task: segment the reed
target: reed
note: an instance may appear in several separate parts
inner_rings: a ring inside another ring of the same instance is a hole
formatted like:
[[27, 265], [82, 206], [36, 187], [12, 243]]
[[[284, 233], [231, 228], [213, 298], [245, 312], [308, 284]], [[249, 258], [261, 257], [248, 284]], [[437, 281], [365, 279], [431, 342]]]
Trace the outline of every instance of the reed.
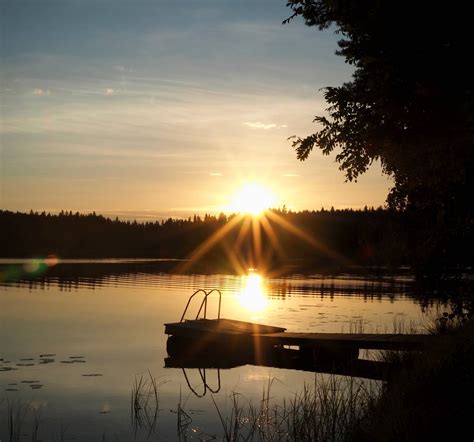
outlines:
[[23, 403], [18, 400], [10, 401], [7, 397], [7, 411], [8, 433], [10, 442], [20, 442], [22, 435], [22, 430], [24, 429], [25, 425], [30, 409], [30, 403]]
[[187, 441], [187, 433], [190, 426], [192, 422], [191, 416], [184, 410], [182, 400], [182, 393], [180, 388], [179, 400], [177, 408], [177, 435], [179, 441]]
[[227, 415], [212, 398], [219, 418], [223, 434], [214, 436], [227, 442], [248, 441], [274, 442], [281, 441], [347, 441], [351, 440], [352, 429], [363, 417], [370, 405], [378, 395], [380, 390], [378, 384], [360, 380], [348, 379], [336, 376], [327, 376], [316, 375], [313, 386], [305, 384], [302, 391], [289, 400], [285, 400], [280, 403], [274, 403], [271, 394], [273, 380], [269, 380], [263, 392], [262, 398], [257, 406], [251, 403], [241, 404], [242, 396], [236, 393], [232, 394], [231, 408]]
[[158, 391], [160, 386], [168, 381], [162, 380], [159, 383], [149, 370], [146, 377], [142, 374], [135, 376], [134, 384], [132, 388], [131, 397], [131, 421], [133, 430], [135, 435], [142, 429], [146, 429], [148, 436], [155, 432], [156, 428], [159, 410], [159, 396]]

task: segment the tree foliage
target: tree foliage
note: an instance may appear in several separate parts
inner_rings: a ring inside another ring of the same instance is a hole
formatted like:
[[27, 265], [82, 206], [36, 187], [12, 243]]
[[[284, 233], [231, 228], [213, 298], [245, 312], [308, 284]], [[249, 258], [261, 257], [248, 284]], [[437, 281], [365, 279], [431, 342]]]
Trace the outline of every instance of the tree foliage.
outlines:
[[356, 180], [376, 160], [380, 160], [384, 172], [394, 178], [394, 185], [386, 199], [390, 207], [400, 209], [414, 208], [432, 211], [435, 216], [467, 221], [472, 230], [474, 168], [473, 151], [473, 71], [471, 67], [472, 37], [468, 21], [470, 16], [468, 4], [460, 3], [453, 4], [419, 1], [339, 0], [288, 0], [287, 5], [293, 13], [284, 23], [301, 16], [308, 26], [316, 26], [320, 29], [334, 28], [341, 36], [337, 53], [355, 68], [352, 80], [337, 87], [325, 87], [324, 96], [328, 104], [327, 115], [314, 117], [319, 126], [315, 133], [305, 137], [295, 137], [293, 143], [298, 159], [305, 160], [316, 146], [325, 154], [337, 152], [336, 159], [349, 181]]

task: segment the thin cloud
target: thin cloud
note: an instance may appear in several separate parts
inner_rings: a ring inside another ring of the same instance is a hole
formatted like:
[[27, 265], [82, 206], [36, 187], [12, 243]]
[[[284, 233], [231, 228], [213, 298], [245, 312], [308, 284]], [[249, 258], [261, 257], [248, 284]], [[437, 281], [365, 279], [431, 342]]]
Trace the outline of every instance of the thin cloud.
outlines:
[[274, 123], [268, 123], [268, 124], [258, 121], [256, 122], [244, 122], [243, 125], [248, 127], [252, 129], [259, 129], [268, 130], [273, 129], [286, 128], [287, 126], [286, 124], [282, 125], [278, 125]]
[[222, 176], [223, 174], [219, 172], [213, 172], [209, 173], [210, 176], [219, 177], [217, 176]]
[[49, 96], [51, 95], [51, 91], [49, 89], [35, 88], [34, 87], [32, 94], [36, 96]]
[[298, 174], [290, 173], [286, 173], [282, 175], [285, 177], [297, 177], [301, 176]]
[[113, 94], [115, 93], [114, 89], [110, 88], [106, 88], [104, 92], [104, 95], [109, 96], [115, 95]]

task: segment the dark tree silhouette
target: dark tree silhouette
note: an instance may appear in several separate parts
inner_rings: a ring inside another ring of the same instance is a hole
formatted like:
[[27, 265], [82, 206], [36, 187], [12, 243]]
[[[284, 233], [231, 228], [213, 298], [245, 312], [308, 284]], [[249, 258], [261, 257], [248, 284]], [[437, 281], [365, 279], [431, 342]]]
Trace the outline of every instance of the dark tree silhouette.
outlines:
[[315, 133], [305, 137], [295, 137], [293, 143], [298, 159], [305, 160], [315, 146], [327, 155], [336, 150], [336, 159], [349, 181], [356, 180], [376, 160], [380, 160], [384, 172], [394, 178], [394, 185], [386, 200], [391, 208], [422, 210], [433, 227], [420, 229], [430, 233], [423, 239], [425, 244], [431, 244], [429, 254], [440, 252], [448, 242], [453, 242], [453, 232], [462, 232], [472, 238], [474, 166], [473, 145], [473, 70], [471, 66], [472, 38], [470, 34], [468, 5], [459, 3], [451, 5], [428, 2], [361, 0], [288, 0], [287, 5], [294, 12], [284, 23], [298, 16], [302, 17], [307, 25], [334, 29], [342, 36], [337, 53], [354, 67], [353, 80], [338, 87], [326, 87], [324, 95], [329, 105], [326, 116], [317, 116], [314, 121], [320, 125]]
[[[120, 257], [185, 258], [233, 219], [234, 215], [205, 215], [203, 220], [198, 216], [188, 220], [178, 219], [141, 223], [108, 219], [100, 215], [63, 212], [56, 215], [44, 213], [16, 213], [0, 210], [0, 257], [39, 257], [53, 255], [63, 258], [101, 258]], [[399, 265], [408, 263], [405, 230], [401, 229], [401, 214], [394, 211], [369, 208], [360, 211], [346, 210], [292, 212], [287, 210], [273, 211], [288, 223], [324, 243], [327, 248], [351, 263], [370, 265]], [[262, 256], [255, 257], [252, 228], [243, 237], [240, 233], [241, 225], [247, 220], [243, 219], [214, 245], [201, 260], [215, 269], [220, 266], [227, 268], [229, 260], [225, 251], [231, 250], [249, 267], [267, 265], [276, 265], [287, 260], [309, 266], [317, 262], [339, 264], [334, 258], [293, 234], [269, 218], [268, 223], [272, 228], [280, 246], [279, 252], [264, 230], [261, 234]]]
[[[0, 258], [43, 257], [54, 255], [60, 258], [102, 258], [121, 257], [177, 259], [187, 258], [216, 234], [219, 239], [195, 264], [206, 271], [235, 271], [235, 261], [229, 258], [230, 251], [245, 268], [252, 267], [277, 269], [290, 266], [294, 269], [309, 270], [353, 266], [387, 266], [392, 268], [413, 263], [417, 258], [412, 239], [418, 234], [416, 218], [403, 211], [366, 207], [362, 210], [347, 209], [294, 212], [285, 208], [267, 213], [265, 226], [260, 229], [259, 241], [262, 253], [257, 253], [253, 228], [241, 230], [252, 218], [226, 214], [198, 216], [187, 219], [169, 219], [161, 221], [141, 223], [109, 219], [97, 214], [83, 214], [62, 211], [58, 214], [30, 212], [30, 214], [0, 210]], [[450, 263], [451, 267], [461, 265], [465, 267], [474, 264], [470, 241], [460, 247]], [[304, 233], [305, 238], [295, 234], [295, 229]], [[223, 230], [227, 233], [223, 236], [217, 234]], [[271, 229], [273, 238], [268, 235]]]

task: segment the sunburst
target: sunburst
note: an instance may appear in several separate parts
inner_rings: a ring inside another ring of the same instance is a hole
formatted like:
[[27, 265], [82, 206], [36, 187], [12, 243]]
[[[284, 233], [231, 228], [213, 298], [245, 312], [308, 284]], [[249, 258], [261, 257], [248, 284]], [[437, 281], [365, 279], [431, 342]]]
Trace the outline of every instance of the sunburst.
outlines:
[[[284, 216], [271, 208], [276, 201], [276, 196], [271, 190], [261, 184], [250, 183], [243, 186], [240, 191], [235, 194], [227, 211], [233, 214], [228, 222], [215, 232], [202, 243], [189, 255], [187, 260], [178, 267], [177, 271], [184, 272], [200, 259], [214, 247], [219, 244], [223, 249], [230, 263], [237, 274], [246, 274], [249, 267], [256, 267], [260, 273], [265, 273], [266, 257], [265, 253], [270, 252], [262, 250], [262, 234], [268, 239], [277, 256], [284, 259], [286, 254], [275, 231], [276, 226], [310, 244], [313, 248], [339, 263], [350, 264], [346, 259], [326, 246], [324, 242], [299, 227], [294, 225]], [[250, 238], [252, 242], [252, 256], [250, 260], [246, 260], [239, 252], [243, 242]], [[229, 241], [229, 235], [233, 233], [232, 241]]]

